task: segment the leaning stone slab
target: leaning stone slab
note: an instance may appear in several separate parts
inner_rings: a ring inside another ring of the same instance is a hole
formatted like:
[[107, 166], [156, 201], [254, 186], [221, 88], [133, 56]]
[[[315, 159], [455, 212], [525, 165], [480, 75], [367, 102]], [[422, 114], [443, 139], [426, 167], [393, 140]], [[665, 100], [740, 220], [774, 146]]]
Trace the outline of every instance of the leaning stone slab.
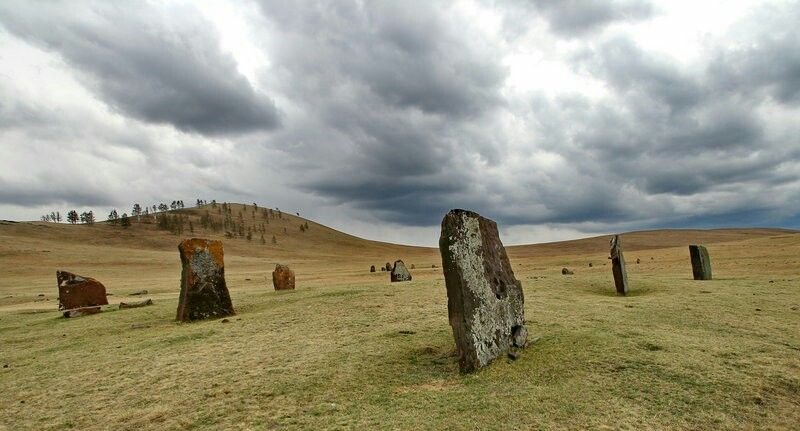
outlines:
[[465, 373], [474, 371], [487, 365], [498, 357], [508, 354], [517, 355], [518, 349], [526, 346], [527, 330], [524, 325], [524, 298], [521, 283], [515, 277], [504, 247], [499, 238], [496, 223], [473, 212], [454, 208], [444, 217], [439, 245], [447, 290], [449, 319], [453, 332], [459, 357], [460, 370]]
[[152, 299], [145, 299], [147, 300], [132, 302], [120, 302], [119, 305], [119, 309], [121, 310], [123, 309], [138, 308], [146, 306], [153, 305], [153, 303]]
[[612, 271], [616, 288], [616, 292], [621, 295], [626, 295], [629, 290], [626, 268], [619, 235], [614, 235], [610, 242], [610, 258], [612, 262]]
[[711, 264], [709, 254], [705, 246], [699, 245], [690, 245], [689, 248], [694, 280], [711, 280], [712, 278]]
[[295, 273], [286, 265], [277, 264], [272, 274], [273, 281], [273, 285], [275, 290], [295, 290]]
[[96, 314], [101, 312], [101, 306], [94, 306], [92, 307], [85, 307], [72, 309], [63, 311], [63, 316], [66, 318], [78, 317], [87, 315]]
[[235, 314], [225, 280], [224, 272], [223, 246], [221, 241], [193, 238], [182, 241], [178, 247], [182, 263], [181, 289], [177, 313], [177, 321], [190, 321], [229, 316]]
[[412, 281], [412, 276], [404, 264], [403, 260], [396, 260], [391, 270], [390, 277], [390, 281], [393, 282]]
[[70, 310], [91, 307], [96, 307], [99, 311], [99, 306], [108, 304], [105, 286], [97, 280], [90, 277], [85, 277], [65, 271], [57, 271], [57, 279], [59, 294], [59, 310]]

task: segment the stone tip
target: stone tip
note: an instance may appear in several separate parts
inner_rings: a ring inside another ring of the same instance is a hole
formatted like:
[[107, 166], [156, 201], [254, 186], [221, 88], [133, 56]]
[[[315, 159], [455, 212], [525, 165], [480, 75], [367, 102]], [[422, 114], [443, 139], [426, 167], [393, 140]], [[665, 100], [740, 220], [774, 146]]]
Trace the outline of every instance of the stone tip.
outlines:
[[480, 214], [470, 210], [461, 209], [457, 208], [458, 209], [452, 209], [449, 211], [447, 215], [465, 215], [469, 217], [481, 217]]

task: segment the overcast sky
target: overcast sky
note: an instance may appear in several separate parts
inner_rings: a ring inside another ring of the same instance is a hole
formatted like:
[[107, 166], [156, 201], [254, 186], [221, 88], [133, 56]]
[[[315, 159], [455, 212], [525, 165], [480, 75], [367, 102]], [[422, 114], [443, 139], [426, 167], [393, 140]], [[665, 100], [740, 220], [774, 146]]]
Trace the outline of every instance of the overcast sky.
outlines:
[[800, 226], [800, 1], [592, 0], [392, 2], [302, 1], [96, 1], [43, 2], [3, 0], [0, 4], [0, 219], [34, 219], [51, 210], [92, 209], [103, 219], [113, 207], [129, 213], [133, 201], [147, 205], [181, 199], [190, 204], [197, 198], [249, 202], [295, 212], [336, 228], [372, 239], [435, 246], [442, 216], [451, 208], [469, 208], [498, 221], [506, 244], [538, 242], [657, 227]]

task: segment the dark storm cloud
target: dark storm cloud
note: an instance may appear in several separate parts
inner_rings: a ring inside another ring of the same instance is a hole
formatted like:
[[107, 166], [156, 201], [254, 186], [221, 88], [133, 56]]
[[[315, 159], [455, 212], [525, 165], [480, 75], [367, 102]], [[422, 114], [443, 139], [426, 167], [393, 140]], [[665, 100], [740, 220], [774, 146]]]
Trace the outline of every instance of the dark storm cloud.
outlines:
[[641, 0], [610, 0], [606, 1], [588, 0], [533, 0], [531, 4], [547, 19], [551, 31], [562, 36], [573, 37], [582, 36], [599, 29], [615, 21], [628, 21], [645, 19], [651, 17], [655, 12], [654, 8], [649, 1]]
[[108, 191], [99, 186], [88, 185], [84, 184], [78, 185], [71, 181], [66, 181], [51, 175], [44, 175], [25, 183], [8, 181], [0, 177], [0, 204], [7, 204], [30, 207], [52, 205], [56, 206], [71, 205], [79, 207], [100, 207], [112, 205], [115, 199]]
[[279, 34], [269, 49], [275, 76], [283, 93], [307, 115], [278, 133], [271, 139], [289, 154], [305, 156], [295, 161], [307, 174], [294, 180], [299, 188], [329, 200], [380, 213], [383, 219], [408, 224], [429, 224], [444, 211], [454, 195], [465, 193], [473, 162], [497, 160], [497, 147], [487, 133], [471, 131], [503, 104], [500, 90], [507, 73], [496, 52], [471, 39], [466, 31], [449, 20], [447, 9], [427, 2], [333, 2], [301, 3], [261, 2], [263, 15]]
[[31, 2], [3, 2], [0, 6], [0, 24], [18, 37], [61, 55], [71, 65], [81, 72], [84, 83], [94, 90], [112, 109], [147, 122], [172, 125], [180, 130], [208, 135], [233, 134], [272, 129], [279, 125], [279, 115], [274, 103], [267, 97], [255, 91], [247, 80], [237, 71], [235, 60], [221, 50], [214, 27], [191, 8], [172, 9], [165, 12], [145, 3], [105, 2], [73, 4], [69, 3], [49, 3], [45, 6]]

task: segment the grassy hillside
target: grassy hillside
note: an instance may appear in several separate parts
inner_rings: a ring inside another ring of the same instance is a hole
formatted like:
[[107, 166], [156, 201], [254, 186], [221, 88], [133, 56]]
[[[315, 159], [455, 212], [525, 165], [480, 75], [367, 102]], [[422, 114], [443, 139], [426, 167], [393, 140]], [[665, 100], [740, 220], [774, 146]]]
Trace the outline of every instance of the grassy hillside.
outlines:
[[[0, 370], [0, 429], [713, 429], [793, 429], [800, 420], [800, 233], [778, 230], [658, 231], [623, 234], [632, 293], [629, 297], [615, 297], [607, 253], [608, 237], [508, 248], [517, 277], [524, 283], [528, 328], [536, 340], [515, 363], [503, 358], [481, 372], [466, 376], [458, 374], [443, 282], [438, 250], [366, 241], [308, 221], [309, 230], [299, 231], [304, 219], [284, 214], [264, 225], [266, 244], [260, 244], [260, 232], [250, 241], [200, 229], [200, 217], [216, 208], [184, 209], [198, 235], [225, 241], [226, 278], [237, 313], [227, 324], [219, 320], [185, 324], [174, 322], [181, 273], [176, 244], [190, 232], [177, 236], [142, 221], [127, 228], [107, 225], [77, 226], [0, 222]], [[110, 303], [139, 299], [128, 294], [146, 289], [155, 306], [118, 312], [110, 305], [103, 314], [64, 320], [57, 312], [56, 268], [98, 278], [108, 287]], [[709, 246], [715, 281], [693, 282], [686, 245], [696, 242]], [[400, 258], [415, 266], [413, 282], [389, 284], [387, 273], [369, 273], [367, 268]], [[297, 273], [297, 291], [276, 293], [267, 281], [276, 261], [290, 264]], [[232, 205], [232, 213], [252, 229], [261, 228], [250, 207]], [[563, 265], [576, 271], [572, 277], [559, 274]]]

